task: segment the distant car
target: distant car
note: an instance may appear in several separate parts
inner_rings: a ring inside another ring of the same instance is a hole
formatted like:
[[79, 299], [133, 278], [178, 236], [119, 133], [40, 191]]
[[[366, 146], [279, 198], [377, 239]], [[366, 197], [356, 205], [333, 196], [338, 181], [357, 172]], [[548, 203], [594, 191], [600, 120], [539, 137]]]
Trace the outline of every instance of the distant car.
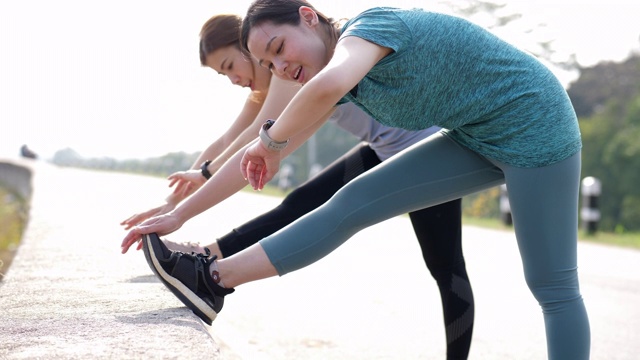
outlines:
[[33, 159], [37, 159], [37, 154], [30, 149], [29, 149], [27, 145], [26, 144], [21, 146], [20, 151], [22, 157]]

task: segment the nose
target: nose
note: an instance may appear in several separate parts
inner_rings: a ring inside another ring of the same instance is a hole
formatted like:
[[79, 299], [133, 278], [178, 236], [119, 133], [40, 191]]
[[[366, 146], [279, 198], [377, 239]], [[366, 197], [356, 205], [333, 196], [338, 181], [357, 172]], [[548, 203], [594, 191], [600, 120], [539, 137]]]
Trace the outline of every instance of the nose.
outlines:
[[274, 59], [272, 63], [273, 66], [272, 71], [275, 75], [282, 76], [284, 76], [286, 73], [287, 66], [286, 62]]
[[231, 81], [233, 85], [238, 85], [240, 82], [241, 81], [240, 76], [234, 75], [228, 75], [229, 80]]

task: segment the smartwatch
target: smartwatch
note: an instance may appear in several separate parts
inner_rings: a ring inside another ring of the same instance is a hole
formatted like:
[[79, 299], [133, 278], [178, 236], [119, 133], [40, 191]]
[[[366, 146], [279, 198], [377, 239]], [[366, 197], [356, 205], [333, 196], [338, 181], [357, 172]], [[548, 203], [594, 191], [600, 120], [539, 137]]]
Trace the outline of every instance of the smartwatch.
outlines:
[[201, 166], [201, 173], [207, 180], [211, 178], [212, 176], [212, 175], [208, 170], [208, 165], [213, 161], [211, 160], [207, 160], [203, 162]]
[[279, 142], [275, 141], [268, 135], [267, 130], [272, 127], [275, 122], [274, 120], [269, 119], [263, 125], [260, 129], [259, 134], [260, 139], [265, 146], [270, 150], [276, 151], [280, 151], [285, 149], [289, 142], [289, 138], [285, 141]]

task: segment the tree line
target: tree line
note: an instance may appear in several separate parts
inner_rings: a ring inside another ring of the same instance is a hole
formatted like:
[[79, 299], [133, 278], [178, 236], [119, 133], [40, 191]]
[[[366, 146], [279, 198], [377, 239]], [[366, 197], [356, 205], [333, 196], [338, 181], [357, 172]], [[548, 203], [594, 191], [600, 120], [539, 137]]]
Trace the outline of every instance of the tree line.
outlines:
[[605, 230], [623, 232], [629, 230], [640, 231], [640, 54], [635, 54], [622, 63], [604, 62], [587, 69], [582, 69], [580, 77], [569, 87], [568, 92], [578, 116], [583, 141], [582, 162], [582, 177], [591, 176], [598, 178], [602, 183], [602, 194], [599, 199], [599, 205], [602, 216], [600, 227]]

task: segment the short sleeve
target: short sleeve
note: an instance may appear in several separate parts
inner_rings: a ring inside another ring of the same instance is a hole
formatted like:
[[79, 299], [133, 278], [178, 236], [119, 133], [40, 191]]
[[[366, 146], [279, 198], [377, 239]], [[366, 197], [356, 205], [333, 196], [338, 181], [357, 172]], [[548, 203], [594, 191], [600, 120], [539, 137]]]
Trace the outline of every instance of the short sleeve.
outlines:
[[411, 43], [411, 33], [408, 29], [404, 21], [390, 8], [379, 7], [370, 9], [362, 13], [345, 23], [340, 39], [350, 36], [355, 36], [366, 40], [381, 46], [389, 48], [396, 52], [404, 48]]

